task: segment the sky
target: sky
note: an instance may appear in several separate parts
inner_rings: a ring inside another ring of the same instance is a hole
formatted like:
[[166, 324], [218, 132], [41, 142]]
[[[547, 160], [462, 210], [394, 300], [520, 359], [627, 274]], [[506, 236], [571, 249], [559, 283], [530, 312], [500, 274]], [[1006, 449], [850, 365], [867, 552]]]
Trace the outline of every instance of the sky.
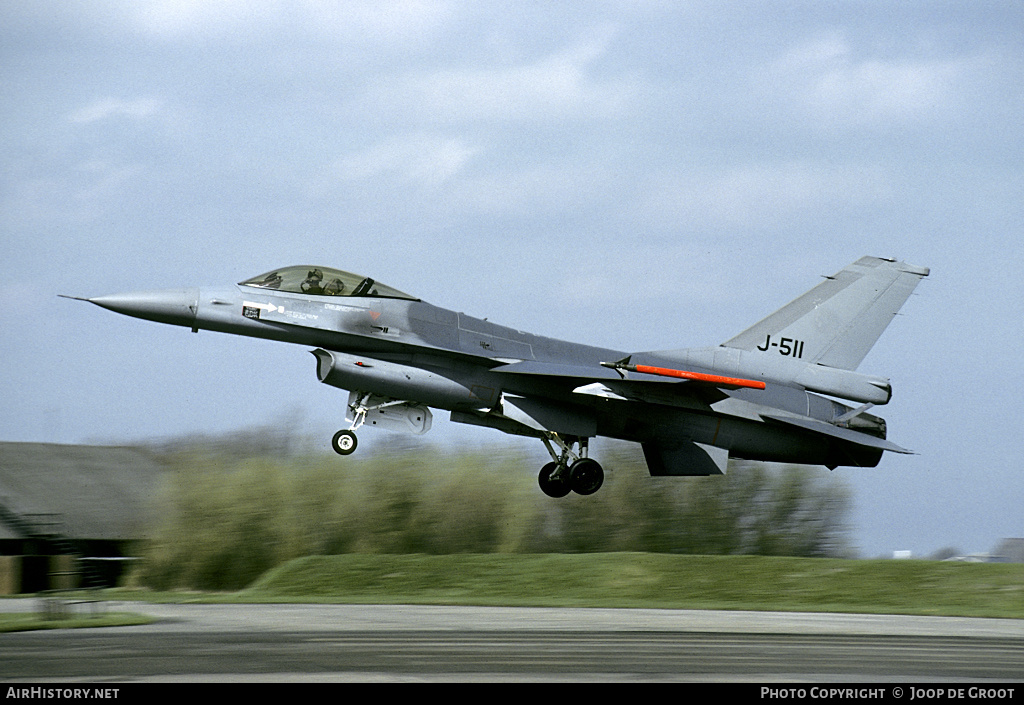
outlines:
[[[1024, 537], [1024, 437], [1021, 393], [1024, 304], [1024, 6], [1017, 2], [630, 1], [582, 2], [127, 0], [5, 0], [0, 6], [0, 214], [3, 272], [0, 282], [0, 441], [119, 444], [275, 426], [326, 434], [343, 425], [345, 394], [317, 382], [314, 359], [302, 347], [154, 324], [57, 297], [233, 283], [285, 265], [317, 264], [365, 274], [431, 303], [539, 334], [627, 351], [701, 347], [722, 342], [863, 255], [893, 257], [932, 269], [859, 369], [892, 378], [894, 400], [876, 411], [888, 421], [890, 439], [917, 455], [886, 455], [877, 469], [836, 469], [853, 494], [852, 541], [866, 557], [954, 548], [966, 553], [990, 551], [1002, 537]], [[534, 441], [457, 425], [438, 412], [430, 438], [452, 449], [472, 443], [533, 450]]]

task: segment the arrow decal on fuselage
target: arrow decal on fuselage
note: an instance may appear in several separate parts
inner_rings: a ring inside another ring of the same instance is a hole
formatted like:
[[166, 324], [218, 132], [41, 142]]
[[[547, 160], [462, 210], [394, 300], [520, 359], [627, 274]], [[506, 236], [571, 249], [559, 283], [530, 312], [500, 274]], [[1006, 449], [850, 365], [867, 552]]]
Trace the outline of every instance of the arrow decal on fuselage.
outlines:
[[243, 307], [246, 307], [256, 309], [264, 309], [271, 313], [275, 312], [279, 312], [283, 313], [285, 310], [283, 306], [279, 306], [269, 303], [256, 303], [247, 301], [243, 301]]

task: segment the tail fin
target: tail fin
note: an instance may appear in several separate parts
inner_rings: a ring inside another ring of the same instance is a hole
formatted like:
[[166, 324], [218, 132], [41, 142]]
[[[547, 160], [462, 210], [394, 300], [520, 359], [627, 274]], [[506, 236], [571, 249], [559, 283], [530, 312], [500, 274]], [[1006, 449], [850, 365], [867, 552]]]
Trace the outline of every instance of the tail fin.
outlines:
[[835, 368], [855, 370], [921, 280], [929, 274], [929, 269], [887, 259], [863, 257], [722, 345], [743, 350], [771, 352]]

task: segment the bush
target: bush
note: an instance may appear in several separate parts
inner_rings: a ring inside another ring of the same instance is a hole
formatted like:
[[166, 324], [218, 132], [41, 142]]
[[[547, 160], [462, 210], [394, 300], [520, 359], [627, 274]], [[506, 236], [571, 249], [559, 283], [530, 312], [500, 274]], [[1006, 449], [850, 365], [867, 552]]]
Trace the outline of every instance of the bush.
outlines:
[[427, 447], [344, 460], [332, 456], [235, 458], [221, 454], [176, 452], [168, 459], [167, 515], [155, 532], [139, 579], [153, 588], [239, 589], [275, 565], [301, 556], [346, 553], [569, 553], [613, 551], [810, 556], [845, 556], [849, 492], [822, 471], [792, 466], [773, 471], [754, 463], [734, 463], [726, 476], [693, 478], [650, 478], [640, 454], [612, 450], [600, 454], [608, 476], [604, 488], [594, 496], [550, 499], [537, 490], [535, 460], [498, 452], [445, 452]]

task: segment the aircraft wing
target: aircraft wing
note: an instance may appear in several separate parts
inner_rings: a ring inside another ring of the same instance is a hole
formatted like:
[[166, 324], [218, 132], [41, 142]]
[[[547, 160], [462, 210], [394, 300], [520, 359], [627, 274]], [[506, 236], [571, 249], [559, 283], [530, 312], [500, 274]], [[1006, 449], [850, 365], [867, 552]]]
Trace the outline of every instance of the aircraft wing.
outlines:
[[[655, 368], [663, 371], [624, 378], [615, 366], [597, 367], [582, 365], [550, 364], [533, 361], [526, 361], [493, 368], [498, 372], [563, 380], [575, 393], [607, 398], [693, 408], [708, 406], [727, 397], [721, 390], [747, 386], [753, 381], [705, 374]], [[811, 418], [774, 414], [760, 414], [764, 421], [787, 425], [864, 447], [905, 454], [914, 453], [885, 439]], [[680, 374], [694, 376], [678, 378]]]
[[630, 366], [629, 372], [648, 373], [638, 376], [624, 377], [616, 363], [600, 366], [547, 363], [532, 361], [524, 361], [492, 368], [494, 372], [560, 381], [579, 394], [615, 399], [691, 407], [695, 405], [709, 405], [728, 397], [721, 390], [747, 386], [748, 381], [706, 374], [652, 367]]
[[791, 425], [801, 428], [813, 433], [821, 434], [847, 442], [866, 447], [904, 454], [915, 454], [911, 451], [903, 448], [887, 440], [874, 436], [807, 417], [796, 417], [768, 414], [762, 414], [761, 417], [767, 421]]
[[563, 378], [569, 380], [597, 380], [601, 379], [618, 380], [622, 377], [612, 369], [599, 366], [549, 363], [528, 360], [503, 365], [493, 368], [492, 371], [508, 374]]
[[[523, 361], [495, 367], [491, 371], [522, 379], [527, 384], [517, 385], [520, 391], [505, 391], [502, 396], [502, 413], [520, 433], [551, 432], [574, 436], [589, 437], [597, 434], [597, 418], [591, 405], [583, 403], [574, 403], [567, 398], [558, 401], [535, 396], [529, 391], [531, 384], [540, 381], [547, 387], [559, 386], [565, 394], [576, 393], [580, 402], [588, 396], [651, 404], [659, 404], [710, 412], [710, 405], [727, 397], [717, 386], [702, 378], [688, 379], [655, 374], [625, 377], [614, 367], [580, 364], [545, 363], [536, 361]], [[469, 423], [479, 423], [481, 419], [453, 412], [453, 420]]]

